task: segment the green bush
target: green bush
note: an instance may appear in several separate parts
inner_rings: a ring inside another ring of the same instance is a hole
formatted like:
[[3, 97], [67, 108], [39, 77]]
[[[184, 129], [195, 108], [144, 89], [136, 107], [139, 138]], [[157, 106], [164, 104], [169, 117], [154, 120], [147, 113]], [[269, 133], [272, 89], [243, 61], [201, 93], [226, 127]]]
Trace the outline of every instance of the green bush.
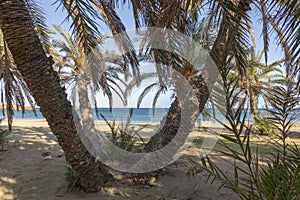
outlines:
[[268, 164], [267, 168], [261, 168], [259, 176], [261, 180], [260, 189], [262, 191], [263, 195], [266, 199], [275, 200], [282, 200], [280, 199], [293, 200], [300, 199], [300, 150], [295, 145], [294, 147], [290, 147], [288, 151], [291, 154], [285, 160], [277, 159], [273, 160], [273, 162]]
[[109, 127], [111, 131], [111, 140], [114, 144], [123, 149], [127, 151], [133, 151], [138, 150], [138, 147], [136, 137], [142, 142], [142, 145], [144, 145], [144, 141], [142, 137], [140, 137], [139, 132], [147, 126], [148, 125], [144, 125], [138, 128], [133, 124], [132, 125], [131, 117], [132, 119], [133, 110], [131, 109], [130, 108], [128, 117], [126, 122], [121, 122], [121, 126], [117, 126], [115, 120], [113, 122], [109, 122], [105, 117], [104, 115], [100, 113], [101, 116]]
[[67, 170], [65, 174], [66, 181], [68, 182], [68, 187], [70, 191], [74, 188], [77, 187], [81, 188], [80, 187], [80, 178], [78, 174], [76, 172], [71, 166], [72, 165], [67, 164], [66, 169]]
[[252, 131], [255, 133], [257, 133], [261, 135], [273, 136], [275, 132], [276, 128], [274, 125], [268, 118], [262, 117], [262, 118], [255, 120], [254, 124], [253, 125], [254, 130]]

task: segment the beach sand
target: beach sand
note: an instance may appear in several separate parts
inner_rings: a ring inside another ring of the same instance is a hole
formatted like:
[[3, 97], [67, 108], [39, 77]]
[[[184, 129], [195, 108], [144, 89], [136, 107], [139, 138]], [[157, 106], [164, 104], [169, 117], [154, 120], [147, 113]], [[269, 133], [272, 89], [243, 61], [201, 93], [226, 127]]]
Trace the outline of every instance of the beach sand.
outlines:
[[[51, 132], [44, 120], [14, 120], [13, 129], [13, 133], [9, 139], [9, 146], [8, 151], [0, 152], [0, 200], [11, 200], [15, 199], [26, 200], [36, 200], [41, 199], [46, 200], [63, 199], [61, 200], [86, 199], [92, 200], [105, 199], [111, 200], [120, 199], [131, 199], [136, 200], [145, 199], [189, 199], [218, 199], [238, 199], [228, 188], [223, 188], [218, 191], [218, 183], [212, 184], [205, 182], [206, 178], [202, 174], [194, 177], [187, 176], [186, 173], [190, 165], [186, 155], [180, 158], [173, 164], [159, 177], [157, 185], [153, 187], [147, 187], [143, 185], [135, 186], [131, 186], [124, 184], [117, 184], [118, 186], [109, 187], [98, 193], [87, 194], [77, 188], [72, 191], [67, 191], [67, 184], [65, 180], [66, 166], [66, 162], [64, 156], [58, 157], [58, 153], [63, 153], [57, 142], [56, 138]], [[41, 152], [50, 152], [53, 160], [42, 160]], [[109, 129], [104, 122], [97, 122], [97, 126], [105, 132], [109, 132]], [[191, 155], [196, 155], [199, 150], [191, 148], [186, 154]], [[143, 133], [146, 134], [151, 134], [152, 130], [156, 125], [152, 123], [150, 128]], [[204, 133], [198, 132], [194, 132], [195, 136], [203, 136]], [[229, 172], [232, 168], [224, 166], [224, 170]], [[15, 139], [20, 141], [19, 146], [14, 143]], [[299, 132], [299, 123], [294, 129]], [[6, 127], [5, 121], [1, 124], [2, 128]], [[297, 132], [296, 136], [300, 135]]]

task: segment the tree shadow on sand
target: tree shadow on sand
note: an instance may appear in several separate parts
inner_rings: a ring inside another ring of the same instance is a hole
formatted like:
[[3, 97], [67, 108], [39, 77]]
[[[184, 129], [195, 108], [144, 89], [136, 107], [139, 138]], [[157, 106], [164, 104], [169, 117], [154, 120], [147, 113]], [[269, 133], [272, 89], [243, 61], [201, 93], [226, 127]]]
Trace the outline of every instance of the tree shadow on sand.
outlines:
[[[229, 198], [234, 199], [234, 194], [225, 187], [218, 192], [218, 184], [205, 183], [206, 177], [201, 175], [195, 176], [189, 176], [185, 173], [191, 168], [191, 164], [187, 157], [192, 155], [184, 155], [161, 172], [157, 182], [154, 186], [140, 185], [130, 185], [119, 182], [103, 189], [100, 193], [87, 194], [77, 188], [70, 192], [61, 192], [61, 189], [67, 188], [67, 184], [65, 180], [66, 164], [64, 157], [58, 157], [57, 154], [62, 152], [56, 138], [51, 132], [49, 128], [40, 126], [34, 127], [14, 127], [13, 134], [17, 134], [21, 135], [19, 146], [14, 147], [11, 140], [9, 151], [0, 153], [0, 163], [1, 179], [0, 199], [8, 195], [17, 199], [55, 199], [62, 195], [64, 199], [97, 199], [101, 198], [110, 199], [200, 199], [223, 199]], [[42, 160], [41, 153], [48, 151], [53, 158], [52, 160]]]

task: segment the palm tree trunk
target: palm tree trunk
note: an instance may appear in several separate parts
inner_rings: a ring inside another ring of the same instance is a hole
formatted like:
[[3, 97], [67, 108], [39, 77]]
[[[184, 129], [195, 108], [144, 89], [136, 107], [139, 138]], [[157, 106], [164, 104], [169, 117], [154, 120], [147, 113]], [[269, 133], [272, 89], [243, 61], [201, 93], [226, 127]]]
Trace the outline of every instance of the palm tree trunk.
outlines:
[[[165, 118], [166, 120], [161, 129], [153, 136], [145, 147], [145, 151], [149, 152], [154, 151], [163, 147], [171, 141], [177, 133], [180, 125], [181, 115], [181, 107], [177, 98], [172, 104]], [[202, 112], [209, 97], [210, 89], [216, 80], [218, 72], [211, 67], [211, 61], [212, 60], [208, 59], [207, 64], [203, 70], [202, 77], [200, 76], [195, 80], [189, 82], [193, 87], [193, 93], [197, 96], [198, 104], [198, 109], [196, 109], [196, 118], [188, 118], [192, 116], [184, 116], [191, 120], [190, 127], [187, 127], [188, 130], [192, 130], [192, 128], [201, 112]], [[228, 30], [229, 28], [223, 25], [223, 31], [219, 31], [219, 35], [218, 36], [211, 52], [211, 57], [215, 58], [214, 61], [220, 67], [221, 63], [224, 63], [227, 54], [224, 53], [228, 51], [228, 44], [230, 40], [228, 36]]]
[[[217, 79], [218, 70], [211, 67], [212, 65], [216, 65], [219, 70], [225, 65], [226, 59], [231, 49], [232, 44], [235, 36], [237, 32], [234, 28], [228, 25], [228, 19], [223, 18], [218, 33], [218, 35], [211, 50], [210, 55], [211, 59], [208, 59], [200, 77], [195, 80], [190, 82], [193, 87], [193, 93], [198, 97], [198, 102], [197, 117], [202, 112], [209, 97], [210, 92], [209, 92]], [[167, 144], [170, 143], [177, 133], [180, 125], [180, 120], [181, 115], [179, 103], [177, 99], [171, 104], [171, 106], [165, 118], [165, 123], [161, 123], [161, 126], [159, 130], [156, 134], [152, 136], [150, 140], [146, 145], [144, 149], [147, 153], [148, 152], [154, 151], [163, 147]], [[234, 0], [233, 2], [246, 12], [250, 9], [249, 4], [253, 1], [249, 0], [239, 0], [241, 1]], [[186, 117], [190, 117], [191, 121], [190, 126], [192, 127], [186, 127], [187, 130], [191, 130], [195, 123], [197, 119], [190, 116], [184, 116]]]
[[88, 90], [89, 80], [86, 73], [83, 71], [82, 70], [77, 78], [78, 89], [79, 103], [79, 107], [81, 114], [82, 119], [82, 123], [83, 129], [90, 130], [95, 128], [94, 119], [93, 115], [90, 101], [88, 97]]
[[13, 116], [14, 113], [13, 112], [12, 98], [10, 92], [10, 87], [12, 87], [11, 82], [10, 69], [8, 53], [8, 50], [6, 42], [5, 41], [3, 42], [4, 46], [5, 64], [5, 76], [10, 79], [7, 79], [9, 80], [4, 79], [5, 88], [6, 100], [6, 108], [8, 123], [8, 128], [10, 133], [12, 132], [12, 128]]
[[[162, 121], [161, 127], [157, 133], [151, 137], [150, 141], [146, 144], [144, 150], [148, 152], [154, 151], [160, 149], [170, 143], [173, 138], [177, 135], [179, 130], [182, 136], [187, 136], [188, 133], [191, 132], [198, 117], [200, 113], [204, 108], [205, 104], [208, 99], [209, 95], [209, 89], [208, 85], [205, 80], [205, 79], [200, 76], [195, 80], [191, 82], [194, 87], [192, 90], [197, 99], [190, 100], [192, 99], [187, 99], [184, 101], [179, 101], [177, 96], [171, 105], [167, 114]], [[187, 138], [181, 137], [182, 141], [177, 141], [182, 143]], [[183, 114], [182, 109], [186, 109]], [[186, 111], [190, 109], [192, 111]], [[186, 127], [179, 127], [184, 126]]]
[[254, 122], [255, 122], [261, 118], [258, 108], [258, 106], [257, 95], [256, 97], [254, 93], [253, 95], [253, 92], [250, 88], [249, 90], [249, 99], [250, 109]]
[[[177, 134], [179, 126], [174, 125], [174, 128], [171, 133], [168, 129], [171, 124], [180, 124], [181, 116], [181, 109], [179, 101], [176, 96], [176, 98], [172, 103], [167, 114], [162, 121], [165, 125], [154, 135], [152, 136], [150, 140], [145, 146], [144, 150], [147, 152], [153, 151], [160, 148], [160, 146], [162, 146], [167, 145], [164, 143], [167, 143]], [[164, 137], [168, 137], [167, 136], [173, 137], [169, 139], [168, 139]], [[162, 134], [166, 132], [168, 132], [168, 134]]]
[[82, 143], [77, 133], [71, 105], [64, 90], [60, 85], [60, 80], [58, 74], [52, 69], [53, 61], [46, 56], [41, 43], [34, 30], [34, 28], [23, 0], [0, 0], [0, 26], [3, 32], [5, 40], [12, 53], [18, 69], [24, 78], [43, 115], [46, 119], [50, 128], [58, 140], [66, 156], [66, 160], [78, 174], [80, 178], [81, 184], [86, 191], [91, 192], [96, 191], [108, 181], [111, 177], [103, 165], [90, 155]]

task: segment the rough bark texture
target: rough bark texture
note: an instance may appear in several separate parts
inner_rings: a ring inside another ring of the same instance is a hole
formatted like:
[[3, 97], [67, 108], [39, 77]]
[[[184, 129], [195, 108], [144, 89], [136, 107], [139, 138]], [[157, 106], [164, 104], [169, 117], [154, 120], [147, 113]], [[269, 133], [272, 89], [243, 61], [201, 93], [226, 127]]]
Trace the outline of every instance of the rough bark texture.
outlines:
[[[214, 63], [218, 67], [214, 69], [211, 66], [212, 64], [210, 59], [208, 59], [206, 65], [203, 70], [201, 76], [203, 77], [199, 77], [195, 80], [189, 82], [193, 87], [193, 93], [197, 96], [198, 100], [198, 115], [202, 112], [211, 92], [209, 92], [217, 79], [218, 72], [217, 68], [221, 68], [224, 64], [228, 55], [231, 50], [232, 43], [234, 38], [236, 34], [236, 29], [228, 25], [228, 19], [224, 18], [223, 17], [218, 34], [210, 53], [210, 56]], [[180, 125], [181, 116], [180, 107], [178, 100], [176, 99], [171, 105], [170, 109], [165, 118], [166, 119], [166, 123], [160, 125], [162, 126], [156, 134], [152, 136], [149, 142], [145, 147], [144, 151], [149, 152], [154, 151], [163, 147], [167, 144], [170, 143], [177, 133]], [[245, 12], [246, 12], [250, 9], [249, 5], [253, 0], [232, 0], [235, 5], [236, 5]], [[190, 125], [193, 127], [197, 118], [191, 118], [190, 117], [191, 121]], [[237, 18], [241, 21], [241, 16]], [[192, 130], [191, 126], [187, 129]]]
[[[144, 150], [147, 152], [154, 151], [159, 145], [161, 143], [169, 142], [169, 140], [164, 138], [165, 136], [166, 138], [167, 134], [162, 134], [170, 131], [167, 130], [169, 127], [165, 125], [169, 125], [173, 123], [180, 123], [181, 117], [181, 109], [180, 104], [177, 98], [172, 102], [172, 103], [167, 114], [164, 118], [164, 120], [163, 120], [165, 124], [156, 134], [152, 136], [150, 140], [145, 146]], [[179, 126], [174, 126], [174, 130], [171, 132], [177, 134]], [[172, 139], [174, 137], [173, 135]]]
[[258, 100], [256, 95], [255, 95], [251, 89], [249, 90], [249, 94], [250, 110], [252, 115], [255, 121], [259, 119], [260, 117], [259, 111], [258, 108], [258, 104], [257, 100]]
[[[194, 87], [192, 91], [197, 99], [195, 99], [192, 101], [188, 100], [181, 102], [176, 98], [171, 105], [170, 109], [165, 117], [163, 125], [159, 131], [154, 135], [146, 145], [144, 150], [147, 152], [154, 151], [160, 149], [170, 143], [172, 139], [176, 136], [181, 125], [188, 126], [183, 129], [189, 132], [193, 129], [196, 120], [200, 113], [204, 108], [206, 102], [209, 96], [209, 89], [204, 79], [200, 76], [195, 80], [191, 81]], [[192, 112], [186, 112], [183, 116], [182, 111], [183, 108], [188, 109], [189, 106], [192, 110]], [[181, 120], [189, 120], [189, 123], [183, 122], [182, 124]], [[184, 136], [182, 139], [185, 140]]]
[[40, 109], [43, 115], [46, 119], [52, 131], [56, 136], [65, 153], [67, 160], [80, 177], [81, 184], [85, 190], [89, 192], [96, 191], [108, 181], [111, 177], [100, 162], [96, 161], [89, 153], [83, 145], [77, 133], [72, 113], [72, 107], [63, 88], [61, 88], [59, 77], [52, 67], [53, 61], [47, 57], [37, 36], [25, 5], [22, 0], [0, 0], [0, 25], [9, 48], [11, 51], [18, 69], [22, 74]]
[[[166, 121], [161, 129], [150, 139], [149, 143], [145, 146], [145, 152], [154, 151], [161, 148], [172, 140], [177, 133], [179, 128], [181, 117], [180, 106], [178, 100], [175, 100], [172, 104], [166, 117]], [[214, 70], [211, 66], [212, 64], [209, 58], [206, 65], [207, 66], [203, 69], [202, 76], [190, 82], [193, 87], [193, 93], [197, 96], [198, 100], [198, 112], [197, 117], [202, 112], [209, 97], [210, 92], [209, 92], [212, 86], [216, 80], [218, 72], [216, 67]], [[228, 49], [227, 47], [230, 40], [228, 36], [229, 29], [224, 19], [222, 25], [215, 43], [210, 54], [213, 60], [218, 67], [222, 65], [226, 58]], [[190, 118], [192, 127], [188, 128], [191, 130], [195, 123], [197, 118], [194, 119]]]

